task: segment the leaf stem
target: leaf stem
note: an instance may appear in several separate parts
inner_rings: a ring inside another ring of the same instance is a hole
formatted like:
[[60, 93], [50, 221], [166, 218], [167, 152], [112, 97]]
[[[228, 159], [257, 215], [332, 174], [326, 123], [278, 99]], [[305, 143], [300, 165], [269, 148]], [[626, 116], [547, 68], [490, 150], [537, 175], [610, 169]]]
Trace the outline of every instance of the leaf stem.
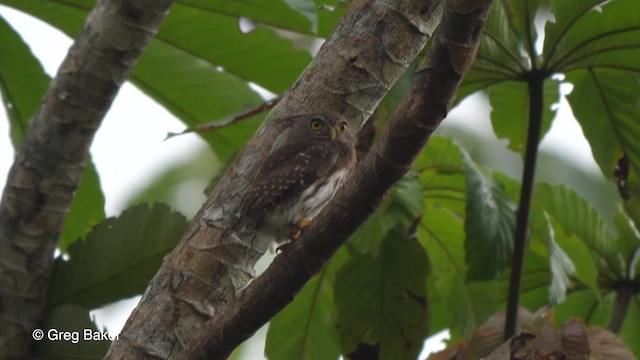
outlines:
[[615, 334], [619, 334], [629, 309], [630, 303], [634, 293], [633, 288], [633, 284], [629, 282], [623, 282], [620, 287], [616, 291], [615, 300], [611, 312], [607, 329]]
[[515, 335], [518, 309], [524, 263], [525, 250], [527, 243], [528, 223], [533, 189], [538, 146], [540, 139], [543, 109], [543, 93], [545, 76], [542, 72], [534, 70], [524, 75], [529, 91], [529, 124], [521, 191], [516, 221], [516, 227], [514, 241], [514, 250], [511, 269], [505, 326], [504, 339], [508, 339]]

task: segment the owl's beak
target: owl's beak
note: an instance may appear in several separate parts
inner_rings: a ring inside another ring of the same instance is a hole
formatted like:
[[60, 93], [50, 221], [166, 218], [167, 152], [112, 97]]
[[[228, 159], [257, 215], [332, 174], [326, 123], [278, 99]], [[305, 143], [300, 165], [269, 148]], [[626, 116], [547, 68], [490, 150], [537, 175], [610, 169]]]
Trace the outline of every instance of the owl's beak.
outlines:
[[337, 136], [338, 132], [335, 127], [330, 127], [330, 137], [331, 141], [335, 141], [335, 140]]

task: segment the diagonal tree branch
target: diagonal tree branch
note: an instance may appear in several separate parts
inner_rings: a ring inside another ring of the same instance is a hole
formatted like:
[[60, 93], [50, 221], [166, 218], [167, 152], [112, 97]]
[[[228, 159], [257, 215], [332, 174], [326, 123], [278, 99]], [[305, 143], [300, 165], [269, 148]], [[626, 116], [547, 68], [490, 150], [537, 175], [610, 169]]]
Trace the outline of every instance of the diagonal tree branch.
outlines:
[[31, 341], [31, 333], [40, 318], [53, 263], [53, 255], [59, 235], [86, 162], [87, 153], [95, 133], [119, 89], [147, 43], [154, 35], [173, 1], [169, 0], [99, 0], [45, 95], [39, 109], [30, 124], [27, 134], [10, 171], [0, 205], [0, 314], [0, 359], [27, 357]]
[[380, 101], [421, 50], [440, 19], [442, 0], [354, 0], [349, 9], [311, 64], [273, 110], [266, 122], [245, 147], [211, 194], [174, 251], [166, 257], [161, 268], [149, 284], [141, 301], [128, 320], [117, 341], [113, 343], [106, 358], [119, 359], [183, 358], [189, 340], [207, 324], [210, 318], [226, 311], [226, 305], [235, 301], [237, 292], [253, 277], [254, 265], [267, 249], [268, 244], [221, 235], [229, 224], [245, 188], [251, 183], [260, 162], [269, 151], [276, 138], [285, 131], [298, 114], [330, 109], [345, 114], [354, 129], [358, 129], [370, 115]]
[[426, 58], [417, 71], [412, 89], [395, 113], [381, 140], [367, 155], [359, 165], [355, 173], [339, 191], [329, 207], [320, 214], [306, 231], [302, 239], [294, 243], [275, 259], [269, 268], [239, 293], [236, 300], [228, 304], [224, 312], [212, 318], [190, 347], [191, 351], [187, 359], [225, 359], [234, 348], [251, 335], [292, 300], [294, 296], [311, 277], [319, 271], [337, 249], [378, 206], [391, 186], [406, 173], [430, 136], [444, 118], [464, 75], [473, 63], [491, 0], [453, 0], [448, 2], [436, 39]]

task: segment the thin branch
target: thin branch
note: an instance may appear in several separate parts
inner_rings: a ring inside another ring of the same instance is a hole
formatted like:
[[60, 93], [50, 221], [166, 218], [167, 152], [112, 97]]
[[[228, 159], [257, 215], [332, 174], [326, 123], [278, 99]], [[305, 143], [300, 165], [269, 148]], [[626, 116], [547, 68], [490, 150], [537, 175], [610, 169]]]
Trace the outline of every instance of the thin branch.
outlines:
[[31, 334], [40, 319], [53, 265], [53, 254], [74, 194], [85, 166], [88, 150], [94, 135], [117, 93], [145, 46], [154, 35], [173, 1], [169, 0], [123, 0], [117, 1], [99, 1], [59, 69], [29, 127], [22, 146], [10, 171], [0, 205], [0, 316], [0, 358], [27, 358], [32, 341]]
[[528, 237], [528, 226], [531, 201], [534, 185], [536, 163], [542, 123], [544, 93], [543, 95], [545, 77], [542, 73], [535, 71], [527, 75], [529, 94], [529, 123], [521, 190], [517, 213], [513, 255], [512, 260], [504, 337], [505, 341], [516, 334], [517, 317], [524, 264], [524, 260]]
[[208, 132], [217, 130], [225, 127], [237, 122], [240, 122], [248, 119], [257, 114], [269, 111], [280, 101], [281, 97], [277, 97], [275, 98], [244, 110], [243, 111], [225, 118], [216, 120], [203, 124], [194, 127], [190, 127], [178, 133], [169, 132], [165, 140], [169, 139], [173, 137], [193, 132]]

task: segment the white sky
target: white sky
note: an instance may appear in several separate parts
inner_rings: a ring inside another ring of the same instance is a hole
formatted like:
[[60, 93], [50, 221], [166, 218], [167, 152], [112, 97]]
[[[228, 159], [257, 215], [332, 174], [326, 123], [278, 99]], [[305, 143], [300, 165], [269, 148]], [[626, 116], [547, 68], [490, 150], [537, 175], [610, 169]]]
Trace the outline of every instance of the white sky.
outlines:
[[[107, 215], [116, 215], [122, 210], [128, 198], [164, 169], [178, 162], [187, 160], [206, 145], [197, 135], [186, 135], [163, 141], [168, 131], [178, 132], [184, 128], [183, 124], [155, 102], [127, 83], [122, 88], [96, 136], [91, 151], [100, 176], [106, 200]], [[42, 63], [48, 75], [53, 76], [72, 42], [67, 36], [50, 26], [4, 6], [0, 6], [0, 13], [22, 36]], [[595, 169], [595, 164], [588, 145], [577, 122], [573, 118], [568, 106], [564, 100], [560, 107], [558, 118], [542, 143], [540, 148], [559, 152], [586, 168]], [[477, 111], [478, 100], [470, 99], [463, 108], [454, 110], [445, 123], [451, 125], [464, 126], [480, 133], [491, 132], [488, 120], [464, 122]], [[13, 160], [8, 124], [4, 111], [0, 111], [0, 177], [0, 189], [4, 188], [7, 173]], [[100, 312], [99, 319], [114, 333], [118, 333], [129, 313], [120, 309], [109, 308]], [[249, 349], [248, 358], [256, 359], [261, 356], [263, 344], [259, 343]], [[122, 301], [126, 308], [132, 309], [138, 299]], [[440, 333], [435, 343], [447, 335]], [[434, 349], [434, 345], [429, 345], [425, 348]]]

